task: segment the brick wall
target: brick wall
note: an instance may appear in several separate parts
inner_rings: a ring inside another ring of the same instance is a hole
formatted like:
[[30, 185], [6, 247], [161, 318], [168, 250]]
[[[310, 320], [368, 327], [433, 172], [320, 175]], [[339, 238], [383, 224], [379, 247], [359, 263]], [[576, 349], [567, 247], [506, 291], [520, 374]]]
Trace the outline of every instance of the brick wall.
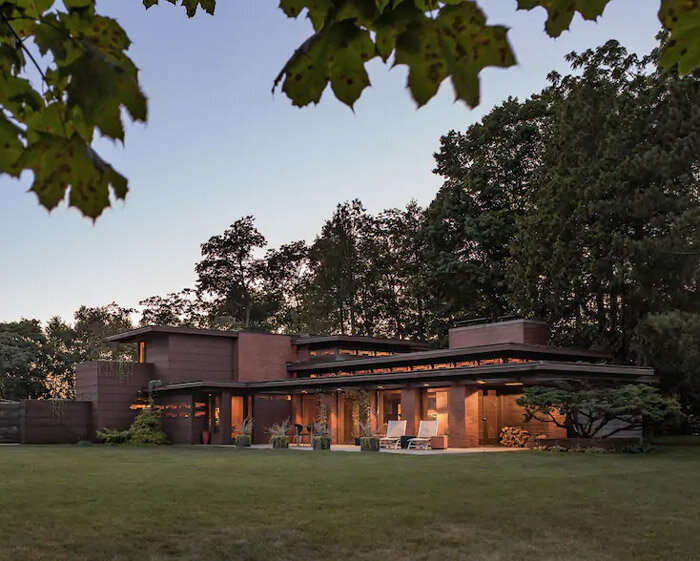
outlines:
[[147, 386], [153, 375], [153, 368], [150, 364], [106, 362], [88, 362], [78, 364], [76, 370], [76, 399], [92, 402], [92, 423], [93, 439], [95, 431], [101, 430], [105, 428], [119, 430], [129, 428], [137, 412], [129, 408], [136, 399], [139, 391]]
[[92, 404], [88, 401], [52, 400], [23, 400], [20, 405], [21, 439], [22, 444], [69, 444], [92, 438]]
[[517, 343], [545, 345], [548, 333], [548, 327], [545, 322], [530, 320], [513, 320], [502, 322], [475, 325], [453, 328], [449, 330], [449, 348], [462, 348], [501, 343]]

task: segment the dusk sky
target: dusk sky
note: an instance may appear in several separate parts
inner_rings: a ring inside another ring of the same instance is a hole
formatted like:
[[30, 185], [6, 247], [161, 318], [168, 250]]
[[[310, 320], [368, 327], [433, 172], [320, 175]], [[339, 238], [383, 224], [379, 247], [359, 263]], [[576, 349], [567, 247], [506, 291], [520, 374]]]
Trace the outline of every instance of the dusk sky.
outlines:
[[517, 12], [515, 0], [481, 0], [490, 22], [512, 27], [509, 36], [520, 64], [510, 69], [487, 70], [481, 73], [482, 104], [475, 111], [453, 101], [452, 86], [446, 81], [436, 98], [418, 111], [405, 88], [406, 67], [391, 68], [375, 61], [369, 67], [372, 84], [355, 105], [355, 114], [326, 91], [320, 105], [297, 109], [280, 93], [270, 95], [271, 83], [288, 57], [310, 32], [309, 21], [287, 19], [273, 0], [240, 1], [219, 0], [215, 17], [202, 13], [189, 20], [182, 9], [167, 4], [145, 11], [140, 0], [101, 0], [100, 10], [118, 19], [134, 43], [129, 53], [141, 70], [141, 83], [149, 99], [149, 122], [128, 126], [125, 147], [102, 141], [97, 150], [130, 180], [130, 191], [125, 204], [117, 203], [94, 224], [63, 204], [49, 214], [27, 190], [31, 179], [26, 175], [19, 181], [0, 175], [0, 322], [24, 317], [45, 320], [57, 314], [69, 320], [80, 305], [99, 306], [113, 301], [130, 308], [146, 297], [173, 292], [194, 284], [194, 264], [200, 258], [199, 245], [240, 217], [251, 214], [272, 247], [301, 238], [311, 242], [338, 202], [359, 197], [370, 211], [403, 206], [412, 198], [427, 206], [442, 182], [431, 171], [440, 136], [452, 129], [463, 130], [509, 96], [523, 98], [544, 88], [550, 70], [567, 71], [564, 54], [596, 46], [614, 37], [631, 51], [646, 53], [652, 48], [658, 28], [658, 2], [613, 0], [597, 23], [575, 20], [571, 30], [555, 41], [544, 34], [545, 11]]

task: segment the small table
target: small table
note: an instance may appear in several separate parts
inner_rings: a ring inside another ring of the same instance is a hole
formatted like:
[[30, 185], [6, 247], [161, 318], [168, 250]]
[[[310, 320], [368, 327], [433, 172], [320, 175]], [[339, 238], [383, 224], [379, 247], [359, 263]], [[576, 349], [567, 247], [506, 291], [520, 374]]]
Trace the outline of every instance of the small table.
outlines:
[[409, 439], [416, 438], [416, 435], [405, 435], [400, 437], [400, 447], [405, 450], [408, 446]]
[[447, 449], [448, 445], [447, 440], [447, 435], [439, 435], [435, 436], [430, 436], [430, 449]]

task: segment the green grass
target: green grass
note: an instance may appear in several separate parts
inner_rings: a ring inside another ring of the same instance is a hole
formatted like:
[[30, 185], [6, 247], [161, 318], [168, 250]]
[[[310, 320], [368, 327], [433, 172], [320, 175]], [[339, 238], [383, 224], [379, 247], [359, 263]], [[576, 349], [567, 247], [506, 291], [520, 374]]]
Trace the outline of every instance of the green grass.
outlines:
[[516, 561], [530, 558], [538, 561], [691, 560], [700, 559], [700, 445], [662, 445], [652, 454], [634, 455], [553, 454], [537, 452], [431, 456], [402, 456], [389, 454], [218, 449], [214, 448], [0, 447], [0, 557], [1, 561], [216, 560], [431, 560]]

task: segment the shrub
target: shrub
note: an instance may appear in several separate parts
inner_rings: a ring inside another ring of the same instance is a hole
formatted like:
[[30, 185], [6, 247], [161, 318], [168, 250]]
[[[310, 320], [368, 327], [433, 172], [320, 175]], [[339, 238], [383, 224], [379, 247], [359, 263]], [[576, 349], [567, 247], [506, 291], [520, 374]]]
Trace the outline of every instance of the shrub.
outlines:
[[288, 433], [290, 429], [289, 422], [289, 418], [288, 418], [281, 423], [276, 423], [267, 428], [267, 432], [269, 436], [269, 442], [273, 448], [289, 448], [289, 440]]
[[312, 439], [312, 448], [315, 450], [329, 450], [331, 447], [331, 437], [327, 435], [321, 435], [319, 436], [314, 436]]
[[252, 435], [254, 424], [254, 420], [250, 417], [246, 417], [241, 424], [236, 426], [236, 431], [241, 435], [245, 435], [249, 436]]
[[282, 436], [271, 436], [269, 441], [273, 448], [279, 449], [282, 448], [289, 448], [289, 439], [287, 435]]
[[125, 444], [129, 441], [130, 437], [130, 430], [115, 430], [105, 429], [102, 431], [98, 431], [97, 434], [98, 439], [105, 444], [110, 445], [120, 445]]
[[523, 447], [530, 437], [529, 431], [521, 427], [513, 426], [503, 426], [500, 432], [500, 445], [506, 447]]
[[237, 436], [236, 434], [234, 441], [236, 446], [243, 447], [250, 447], [251, 445], [251, 438], [250, 434], [238, 434]]
[[106, 429], [102, 432], [98, 432], [98, 438], [106, 444], [113, 445], [133, 445], [137, 446], [146, 445], [167, 445], [169, 442], [165, 434], [161, 429], [160, 419], [152, 404], [148, 404], [136, 417], [129, 429], [120, 431], [114, 431]]
[[611, 450], [612, 452], [621, 453], [631, 454], [642, 453], [647, 453], [651, 452], [655, 449], [653, 445], [646, 443], [640, 443], [636, 444], [627, 444], [622, 446], [616, 447]]
[[365, 436], [360, 438], [360, 447], [361, 451], [380, 451], [380, 441], [379, 437], [373, 436], [368, 436], [370, 437]]

